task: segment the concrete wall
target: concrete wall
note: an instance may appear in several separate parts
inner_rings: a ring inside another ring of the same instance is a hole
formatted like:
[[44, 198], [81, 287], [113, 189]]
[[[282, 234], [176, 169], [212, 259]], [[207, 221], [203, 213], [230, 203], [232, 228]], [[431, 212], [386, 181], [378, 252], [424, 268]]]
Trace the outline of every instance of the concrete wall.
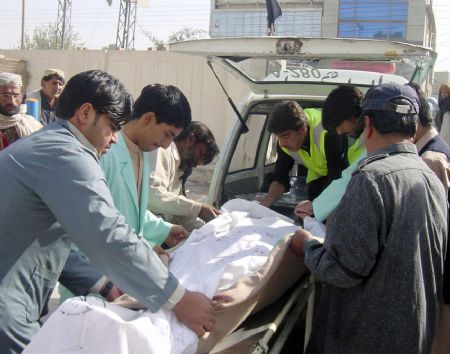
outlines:
[[26, 62], [22, 60], [11, 58], [9, 58], [3, 55], [0, 55], [0, 72], [12, 72], [16, 73], [20, 75], [24, 78], [26, 77]]
[[[219, 145], [222, 145], [225, 135], [232, 122], [236, 119], [222, 91], [208, 66], [205, 58], [161, 51], [114, 51], [92, 50], [74, 51], [52, 50], [0, 50], [0, 55], [26, 61], [27, 67], [27, 79], [26, 92], [40, 87], [40, 79], [45, 68], [58, 68], [64, 70], [67, 79], [79, 72], [92, 69], [99, 69], [104, 70], [119, 78], [125, 85], [132, 95], [136, 98], [144, 86], [151, 83], [158, 83], [171, 84], [180, 88], [187, 97], [191, 105], [194, 120], [202, 121], [210, 127], [214, 134]], [[248, 92], [247, 86], [241, 81], [219, 68], [216, 68], [219, 76], [230, 95], [238, 105]]]
[[338, 24], [339, 4], [339, 0], [325, 0], [323, 6], [322, 29], [322, 37], [337, 37], [338, 31]]
[[408, 9], [407, 32], [406, 41], [412, 43], [423, 45], [429, 45], [427, 38], [428, 38], [428, 24], [426, 10], [426, 5], [425, 0], [410, 0], [409, 3]]

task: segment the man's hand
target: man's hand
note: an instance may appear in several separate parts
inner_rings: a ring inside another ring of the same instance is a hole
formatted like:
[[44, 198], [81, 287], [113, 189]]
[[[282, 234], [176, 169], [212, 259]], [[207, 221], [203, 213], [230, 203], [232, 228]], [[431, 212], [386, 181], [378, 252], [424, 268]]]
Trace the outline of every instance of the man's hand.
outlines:
[[267, 196], [260, 195], [256, 195], [256, 197], [255, 198], [258, 203], [266, 207], [270, 207], [272, 204], [272, 199]]
[[222, 308], [223, 308], [224, 304], [229, 303], [233, 301], [233, 298], [227, 295], [219, 294], [218, 295], [214, 295], [212, 299], [212, 303], [214, 308], [214, 310], [218, 310]]
[[298, 216], [303, 219], [304, 217], [313, 215], [313, 206], [312, 202], [308, 200], [304, 200], [304, 201], [299, 202], [294, 211], [294, 214]]
[[[106, 281], [103, 285], [99, 292], [102, 296], [106, 296], [107, 301], [111, 302], [115, 300], [117, 298], [124, 294], [117, 286], [113, 284], [109, 281]], [[102, 294], [102, 293], [105, 289], [105, 287], [109, 285], [110, 286], [108, 283], [112, 284], [111, 290], [108, 290], [107, 294]]]
[[202, 204], [201, 207], [198, 217], [204, 221], [204, 222], [208, 222], [215, 218], [219, 215], [221, 214], [219, 210], [215, 209], [214, 207], [207, 204]]
[[203, 337], [204, 334], [213, 330], [215, 322], [214, 315], [213, 305], [212, 301], [203, 294], [198, 292], [192, 292], [186, 289], [184, 295], [181, 299], [175, 306], [173, 310], [178, 319], [196, 333], [199, 338]]
[[153, 251], [159, 256], [169, 256], [169, 255], [161, 246], [157, 245], [153, 246]]
[[124, 294], [124, 292], [120, 290], [115, 284], [109, 292], [107, 296], [107, 300], [110, 302], [114, 301], [116, 299]]
[[184, 240], [188, 237], [188, 233], [186, 229], [183, 226], [174, 224], [171, 229], [165, 241], [165, 242], [170, 248], [175, 246], [179, 243]]
[[257, 195], [255, 198], [257, 202], [266, 207], [270, 207], [272, 205], [282, 197], [284, 192], [285, 192], [285, 186], [281, 183], [276, 181], [272, 181], [270, 185], [268, 190], [267, 195]]
[[170, 260], [170, 256], [161, 246], [157, 245], [156, 244], [153, 248], [153, 250], [158, 256], [162, 262], [167, 268]]
[[313, 239], [313, 236], [307, 231], [303, 229], [298, 229], [291, 238], [290, 244], [290, 248], [296, 255], [300, 257], [304, 257], [304, 252], [303, 247], [305, 239], [306, 240]]

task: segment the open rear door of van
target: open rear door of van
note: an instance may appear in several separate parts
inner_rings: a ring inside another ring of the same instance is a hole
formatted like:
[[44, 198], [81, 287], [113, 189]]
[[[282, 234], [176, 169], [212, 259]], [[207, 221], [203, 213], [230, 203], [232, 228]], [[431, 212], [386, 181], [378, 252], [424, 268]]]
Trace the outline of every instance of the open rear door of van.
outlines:
[[[250, 129], [249, 133], [243, 134], [241, 123], [237, 120], [228, 134], [221, 150], [221, 155], [212, 180], [208, 201], [220, 206], [227, 200], [243, 192], [257, 193], [264, 184], [264, 180], [273, 169], [273, 141], [265, 130], [268, 113], [264, 109], [270, 109], [278, 101], [285, 99], [295, 99], [304, 107], [314, 107], [319, 108], [329, 92], [341, 84], [353, 84], [365, 92], [369, 87], [387, 82], [395, 82], [401, 84], [412, 82], [423, 84], [434, 65], [437, 55], [435, 51], [415, 45], [383, 40], [319, 38], [281, 37], [243, 37], [239, 38], [221, 38], [197, 40], [175, 43], [170, 45], [170, 51], [202, 56], [213, 66], [218, 65], [245, 81], [252, 93], [246, 102], [241, 103], [243, 120]], [[247, 147], [253, 151], [247, 152]]]
[[243, 37], [239, 38], [221, 38], [197, 40], [174, 43], [170, 45], [170, 51], [203, 56], [232, 72], [247, 82], [252, 92], [274, 94], [302, 94], [301, 90], [293, 89], [297, 83], [322, 84], [336, 84], [351, 83], [355, 85], [374, 85], [385, 82], [389, 79], [394, 80], [396, 76], [412, 82], [422, 84], [433, 66], [437, 55], [435, 51], [417, 45], [381, 40], [359, 39], [278, 37]]

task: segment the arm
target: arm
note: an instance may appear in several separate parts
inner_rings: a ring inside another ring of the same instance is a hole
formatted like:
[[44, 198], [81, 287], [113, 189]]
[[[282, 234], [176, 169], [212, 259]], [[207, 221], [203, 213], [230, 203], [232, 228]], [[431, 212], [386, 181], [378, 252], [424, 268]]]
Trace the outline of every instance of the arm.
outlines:
[[202, 203], [200, 211], [198, 215], [198, 217], [207, 223], [208, 222], [212, 220], [222, 213], [221, 212], [212, 206]]
[[309, 216], [313, 217], [314, 215], [313, 205], [311, 201], [309, 200], [301, 200], [297, 205], [294, 210], [294, 214], [302, 218], [302, 219], [307, 216]]
[[171, 230], [174, 225], [170, 223], [165, 221], [161, 218], [156, 216], [148, 210], [145, 211], [143, 233], [143, 237], [152, 245], [161, 245], [169, 235]]
[[269, 207], [279, 199], [280, 199], [283, 194], [290, 189], [290, 172], [294, 165], [294, 160], [288, 155], [282, 151], [279, 145], [277, 145], [277, 159], [275, 163], [275, 170], [272, 176], [268, 191], [267, 196], [263, 197], [258, 197], [257, 199], [263, 206]]
[[343, 198], [330, 221], [327, 227], [327, 235], [323, 245], [315, 239], [305, 239], [303, 247], [306, 256], [305, 263], [316, 278], [332, 285], [345, 288], [357, 286], [363, 279], [369, 275], [376, 262], [379, 251], [379, 235], [383, 206], [381, 197], [374, 182], [362, 173], [359, 173], [353, 177]]
[[126, 224], [124, 219], [115, 208], [103, 173], [94, 157], [83, 148], [66, 148], [59, 152], [58, 158], [47, 159], [46, 164], [40, 164], [35, 166], [36, 183], [35, 192], [51, 210], [71, 239], [90, 260], [93, 266], [103, 273], [123, 290], [136, 298], [153, 312], [165, 304], [177, 287], [179, 283], [167, 270], [145, 240], [137, 237], [132, 228]]
[[181, 194], [181, 182], [175, 161], [172, 152], [172, 146], [167, 149], [159, 148], [149, 154], [150, 167], [149, 188], [149, 199], [148, 208], [157, 214], [167, 215], [190, 216], [195, 217], [201, 212], [202, 203], [187, 198]]
[[257, 196], [257, 200], [260, 204], [264, 206], [269, 207], [278, 200], [279, 200], [285, 191], [285, 189], [284, 185], [276, 181], [274, 181], [270, 184], [269, 189], [267, 195], [262, 197]]
[[[91, 290], [103, 277], [105, 282], [106, 280], [102, 274], [92, 267], [86, 258], [77, 251], [73, 249], [71, 249], [63, 269], [59, 278], [59, 282], [72, 292], [73, 294], [78, 296], [83, 295], [87, 295]], [[100, 287], [104, 284], [100, 284]]]
[[86, 257], [76, 250], [71, 248], [63, 269], [58, 280], [63, 285], [72, 292], [75, 296], [86, 296], [89, 292], [98, 293], [104, 297], [109, 301], [113, 301], [124, 293], [104, 276], [95, 269], [89, 262]]
[[450, 186], [450, 166], [446, 156], [442, 153], [434, 151], [425, 151], [420, 157], [427, 165], [437, 176], [444, 186], [445, 189], [448, 190]]
[[[201, 336], [206, 330], [210, 330], [214, 323], [213, 308], [212, 302], [204, 294], [186, 291], [164, 266], [145, 240], [136, 236], [132, 228], [125, 223], [123, 218], [114, 206], [104, 175], [93, 152], [77, 144], [73, 144], [70, 137], [64, 137], [70, 144], [63, 143], [56, 138], [56, 143], [52, 141], [46, 154], [37, 159], [22, 161], [21, 174], [29, 174], [33, 196], [45, 207], [44, 211], [51, 221], [57, 220], [54, 236], [59, 238], [66, 234], [90, 259], [93, 266], [145, 306], [151, 311], [156, 311], [162, 306], [173, 309], [177, 318]], [[195, 312], [190, 306], [195, 305]], [[59, 240], [64, 243], [69, 240]]]
[[316, 219], [321, 222], [328, 218], [330, 214], [334, 211], [340, 202], [347, 188], [347, 186], [350, 181], [353, 172], [357, 167], [360, 161], [366, 157], [365, 151], [361, 156], [342, 172], [341, 178], [334, 180], [318, 197], [313, 200], [312, 205], [313, 212]]

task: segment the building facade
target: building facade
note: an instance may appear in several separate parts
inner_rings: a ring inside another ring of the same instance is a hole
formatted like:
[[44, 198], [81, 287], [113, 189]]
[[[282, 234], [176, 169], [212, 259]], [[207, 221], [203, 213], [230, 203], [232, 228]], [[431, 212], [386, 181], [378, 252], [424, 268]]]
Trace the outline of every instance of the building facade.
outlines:
[[[277, 0], [283, 12], [282, 16], [276, 20], [276, 35], [282, 36], [327, 37], [384, 39], [407, 42], [435, 48], [435, 23], [432, 0]], [[219, 37], [252, 36], [262, 36], [267, 34], [267, 13], [265, 0], [211, 0], [210, 36], [214, 38]]]
[[[210, 36], [213, 38], [218, 37], [260, 36], [266, 35], [267, 31], [267, 13], [265, 0], [211, 0]], [[320, 37], [321, 33], [322, 12], [323, 8], [323, 1], [294, 1], [279, 1], [283, 14], [280, 18], [276, 20], [276, 34], [283, 36], [294, 35], [308, 37]]]

